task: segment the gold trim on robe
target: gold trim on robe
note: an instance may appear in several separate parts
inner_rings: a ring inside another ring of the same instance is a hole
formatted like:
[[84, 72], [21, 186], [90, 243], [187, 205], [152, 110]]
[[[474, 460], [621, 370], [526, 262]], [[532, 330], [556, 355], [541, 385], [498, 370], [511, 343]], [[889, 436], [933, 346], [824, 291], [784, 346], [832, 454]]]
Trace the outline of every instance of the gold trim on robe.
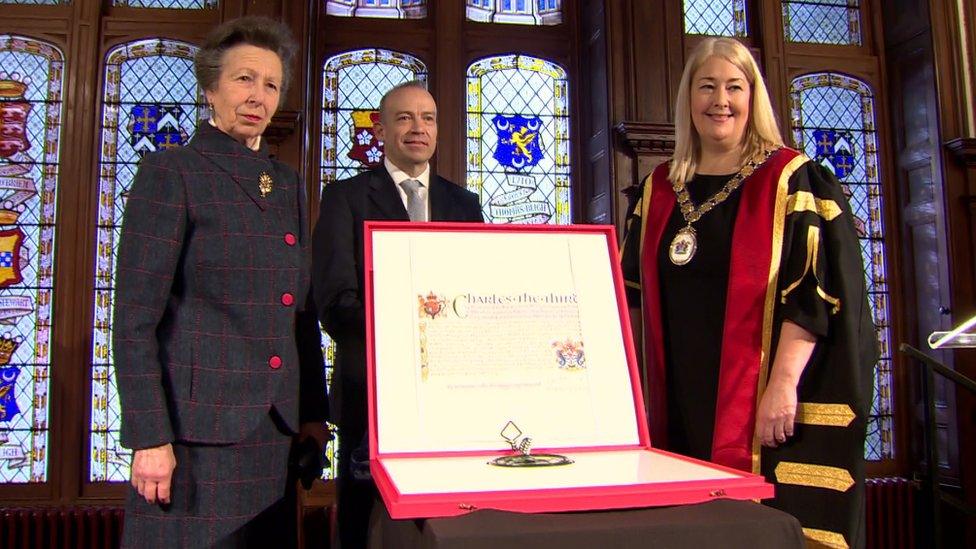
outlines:
[[855, 482], [851, 474], [848, 470], [836, 467], [783, 461], [776, 465], [774, 473], [777, 483], [829, 489], [841, 492], [845, 492], [854, 486]]
[[822, 548], [833, 549], [849, 549], [849, 545], [843, 535], [839, 533], [830, 531], [810, 528], [803, 528], [802, 530], [806, 539], [806, 549], [818, 549]]
[[816, 284], [817, 293], [821, 298], [832, 306], [831, 314], [836, 314], [840, 311], [841, 304], [840, 300], [828, 294], [823, 288], [817, 275], [817, 264], [819, 251], [820, 233], [819, 227], [813, 226], [808, 226], [807, 243], [806, 250], [807, 250], [804, 270], [798, 278], [782, 291], [781, 296], [781, 302], [785, 303], [789, 294], [800, 285], [805, 278], [808, 272], [812, 271]]
[[789, 196], [787, 206], [787, 214], [802, 212], [811, 212], [815, 213], [827, 221], [831, 221], [840, 215], [842, 211], [838, 204], [834, 200], [817, 198], [810, 191], [798, 191]]
[[795, 421], [799, 423], [810, 425], [837, 427], [848, 427], [856, 417], [856, 415], [848, 404], [807, 403], [799, 403], [797, 410]]
[[[764, 308], [763, 328], [760, 366], [756, 399], [756, 409], [763, 395], [770, 368], [769, 360], [773, 326], [773, 312], [775, 304], [775, 296], [783, 248], [789, 187], [789, 180], [798, 169], [810, 159], [804, 155], [800, 154], [788, 162], [783, 168], [778, 179], [773, 218], [772, 243], [772, 250]], [[752, 473], [761, 474], [761, 465], [760, 461], [761, 447], [759, 437], [753, 433], [752, 442]]]

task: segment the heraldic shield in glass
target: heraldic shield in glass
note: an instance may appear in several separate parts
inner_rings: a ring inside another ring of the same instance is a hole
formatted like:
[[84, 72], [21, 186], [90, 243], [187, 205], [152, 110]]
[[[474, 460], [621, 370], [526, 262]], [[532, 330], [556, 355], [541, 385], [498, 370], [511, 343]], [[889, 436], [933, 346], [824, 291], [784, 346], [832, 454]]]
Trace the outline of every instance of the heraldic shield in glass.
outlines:
[[892, 374], [889, 290], [886, 278], [883, 215], [883, 206], [876, 137], [873, 92], [867, 84], [854, 78], [834, 73], [817, 73], [800, 76], [793, 80], [790, 88], [791, 114], [794, 141], [799, 149], [833, 173], [842, 184], [855, 218], [855, 225], [860, 241], [870, 305], [881, 348], [881, 356], [875, 368], [875, 392], [868, 427], [865, 456], [869, 460], [891, 459], [893, 450]]
[[387, 91], [398, 84], [414, 80], [426, 83], [428, 72], [426, 66], [419, 59], [404, 53], [381, 49], [362, 49], [340, 53], [326, 60], [323, 67], [323, 87], [321, 179], [323, 186], [333, 181], [354, 176], [364, 170], [381, 165], [383, 157], [383, 143], [376, 138], [373, 128], [379, 120], [379, 101]]
[[51, 309], [54, 291], [53, 282], [56, 207], [56, 187], [58, 183], [64, 59], [62, 53], [53, 45], [28, 38], [0, 34], [0, 203], [0, 483], [33, 483], [47, 481], [50, 360]]
[[469, 67], [467, 73], [467, 188], [480, 195], [485, 220], [494, 223], [547, 224], [567, 224], [571, 222], [571, 181], [569, 159], [569, 126], [567, 81], [565, 71], [553, 62], [522, 55], [511, 55], [478, 60]]

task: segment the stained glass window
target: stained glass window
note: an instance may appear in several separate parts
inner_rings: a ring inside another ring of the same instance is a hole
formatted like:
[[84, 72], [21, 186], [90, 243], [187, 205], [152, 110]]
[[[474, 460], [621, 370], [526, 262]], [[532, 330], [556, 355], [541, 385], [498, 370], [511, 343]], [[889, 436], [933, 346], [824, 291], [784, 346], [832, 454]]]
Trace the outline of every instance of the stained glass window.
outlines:
[[127, 481], [130, 452], [119, 445], [120, 411], [111, 347], [112, 315], [115, 280], [116, 257], [126, 196], [141, 158], [148, 152], [185, 144], [192, 135], [199, 120], [207, 118], [204, 98], [197, 88], [192, 59], [196, 51], [194, 46], [176, 41], [152, 39], [123, 44], [107, 53], [103, 96], [95, 284], [95, 300], [92, 367], [90, 481]]
[[216, 9], [218, 5], [218, 0], [113, 0], [113, 6], [120, 7], [149, 8], [190, 9]]
[[804, 42], [826, 44], [861, 45], [859, 0], [784, 0], [782, 4], [785, 40], [792, 42]]
[[467, 73], [467, 188], [480, 195], [485, 221], [496, 223], [571, 224], [570, 132], [569, 123], [568, 84], [565, 70], [552, 62], [524, 55], [508, 55], [481, 59], [469, 65]]
[[873, 93], [870, 87], [860, 80], [834, 73], [818, 73], [798, 77], [791, 83], [790, 100], [793, 135], [797, 147], [835, 174], [842, 184], [855, 217], [865, 269], [869, 300], [881, 347], [881, 356], [875, 367], [874, 384], [875, 393], [869, 420], [865, 455], [870, 461], [893, 458], [892, 374], [889, 293], [886, 271], [885, 231], [883, 224], [883, 200], [880, 180]]
[[424, 18], [427, 14], [427, 0], [327, 0], [326, 5], [326, 13], [329, 15], [349, 17], [362, 17], [408, 19]]
[[363, 170], [379, 165], [382, 161], [382, 145], [373, 134], [373, 125], [378, 119], [379, 102], [385, 92], [398, 84], [412, 80], [427, 81], [427, 68], [420, 60], [407, 54], [381, 49], [362, 49], [342, 53], [327, 59], [323, 67], [321, 180], [323, 184], [353, 176]]
[[[328, 466], [323, 471], [322, 478], [327, 480], [335, 477], [338, 465], [338, 430], [337, 426], [331, 423], [327, 423], [327, 427], [332, 436], [323, 449]], [[336, 344], [323, 329], [322, 334], [322, 349], [323, 353], [326, 382], [327, 387], [331, 387], [332, 376], [334, 371], [336, 348]]]
[[720, 36], [747, 36], [745, 5], [745, 0], [727, 0], [723, 2], [711, 0], [684, 0], [684, 22], [686, 34]]
[[0, 34], [0, 483], [47, 482], [47, 460], [50, 364], [55, 236], [56, 188], [58, 184], [64, 60], [61, 51], [47, 43], [23, 37]]
[[466, 13], [467, 20], [482, 22], [539, 25], [556, 25], [562, 23], [562, 0], [467, 0]]

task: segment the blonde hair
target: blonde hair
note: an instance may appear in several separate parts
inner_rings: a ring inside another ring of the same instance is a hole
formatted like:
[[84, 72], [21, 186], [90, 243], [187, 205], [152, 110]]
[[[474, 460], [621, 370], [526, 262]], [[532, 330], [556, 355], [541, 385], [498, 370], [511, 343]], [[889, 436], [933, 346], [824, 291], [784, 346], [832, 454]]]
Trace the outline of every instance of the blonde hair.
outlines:
[[742, 164], [758, 159], [767, 151], [782, 147], [783, 142], [762, 76], [750, 51], [738, 41], [730, 38], [711, 38], [703, 41], [695, 48], [687, 62], [679, 85], [675, 110], [675, 128], [676, 140], [668, 177], [670, 181], [687, 181], [693, 177], [700, 159], [701, 141], [692, 121], [690, 104], [692, 80], [695, 74], [708, 59], [714, 56], [726, 60], [744, 73], [751, 89], [750, 113], [743, 138]]

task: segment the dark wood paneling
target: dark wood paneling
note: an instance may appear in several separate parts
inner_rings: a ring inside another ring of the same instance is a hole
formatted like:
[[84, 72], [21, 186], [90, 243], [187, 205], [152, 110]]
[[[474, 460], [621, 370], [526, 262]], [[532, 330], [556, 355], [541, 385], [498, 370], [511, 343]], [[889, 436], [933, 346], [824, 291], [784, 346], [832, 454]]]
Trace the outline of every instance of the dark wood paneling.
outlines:
[[[946, 178], [940, 135], [940, 103], [936, 82], [938, 72], [927, 6], [916, 0], [897, 1], [896, 9], [884, 11], [885, 25], [895, 31], [888, 37], [886, 55], [889, 80], [888, 91], [896, 108], [891, 110], [892, 125], [899, 130], [895, 134], [895, 152], [902, 219], [902, 250], [906, 259], [902, 269], [904, 283], [903, 300], [912, 306], [906, 308], [905, 319], [912, 328], [906, 333], [908, 342], [922, 348], [930, 332], [951, 328], [953, 293], [950, 270], [952, 265], [947, 219], [946, 186], [952, 183]], [[955, 396], [953, 389], [940, 380], [937, 385], [939, 449], [944, 462], [940, 464], [948, 479], [960, 478]], [[917, 410], [921, 406], [917, 372], [909, 372], [912, 383], [904, 386]], [[955, 358], [952, 352], [928, 351], [951, 368]], [[921, 458], [920, 439], [911, 436], [913, 462], [918, 463]], [[915, 414], [909, 433], [921, 433], [921, 412]]]
[[[970, 258], [976, 256], [973, 250], [976, 245], [976, 137], [960, 137], [946, 141], [945, 146], [951, 154], [956, 169], [965, 169], [966, 194], [960, 197], [952, 211], [961, 212], [966, 217], [958, 223], [968, 225], [967, 232], [953, 236], [953, 248], [968, 247]], [[976, 463], [976, 437], [971, 436], [976, 430], [976, 395], [960, 390], [956, 394], [960, 464], [970, 464], [962, 469], [962, 489], [966, 502], [972, 507], [976, 506], [976, 475], [971, 464]], [[971, 379], [976, 379], [976, 349], [956, 350], [955, 362], [956, 370]], [[976, 546], [976, 517], [970, 516], [965, 524], [966, 547]], [[957, 299], [955, 307], [960, 307], [955, 316], [960, 320], [976, 312], [972, 298], [966, 304]], [[975, 293], [972, 287], [976, 282], [975, 278], [959, 281], [959, 285], [970, 286], [960, 292], [971, 296]], [[963, 260], [958, 269], [976, 271], [976, 266]], [[971, 8], [970, 15], [976, 15], [976, 3], [970, 3]], [[969, 25], [973, 24], [976, 20], [969, 18]]]
[[608, 45], [607, 64], [609, 88], [610, 124], [614, 127], [613, 146], [610, 166], [613, 190], [611, 200], [614, 210], [614, 221], [622, 238], [627, 201], [622, 191], [638, 182], [668, 156], [661, 154], [650, 154], [645, 149], [631, 147], [629, 134], [632, 130], [640, 133], [643, 124], [656, 124], [663, 131], [670, 131], [673, 140], [673, 129], [667, 129], [673, 121], [674, 100], [683, 67], [685, 42], [683, 32], [683, 7], [680, 1], [645, 2], [636, 0], [607, 2], [606, 13]]
[[608, 105], [606, 12], [604, 0], [596, 0], [584, 3], [584, 11], [580, 20], [580, 67], [580, 99], [588, 108], [578, 110], [581, 115], [579, 121], [582, 156], [580, 160], [580, 183], [578, 190], [582, 212], [581, 218], [585, 223], [613, 224], [613, 187], [610, 175], [611, 142]]
[[[902, 245], [907, 257], [905, 277], [909, 283], [903, 296], [915, 305], [910, 319], [913, 323], [913, 335], [921, 344], [931, 330], [949, 328], [976, 313], [976, 264], [976, 238], [974, 234], [972, 197], [976, 194], [976, 163], [972, 155], [973, 126], [971, 76], [976, 45], [971, 41], [976, 5], [972, 0], [897, 0], [884, 13], [887, 41], [887, 57], [894, 108], [890, 114], [898, 133], [899, 180], [904, 220]], [[976, 477], [961, 465], [976, 463], [976, 443], [971, 435], [976, 427], [976, 403], [970, 395], [958, 394], [952, 386], [941, 382], [937, 389], [939, 430], [937, 440], [946, 462], [941, 464], [949, 475], [948, 480], [962, 483], [968, 504], [976, 502]], [[929, 352], [964, 375], [976, 376], [976, 351]], [[976, 523], [969, 521], [969, 540], [976, 543]], [[922, 442], [913, 437], [916, 464], [919, 460], [917, 446]]]

